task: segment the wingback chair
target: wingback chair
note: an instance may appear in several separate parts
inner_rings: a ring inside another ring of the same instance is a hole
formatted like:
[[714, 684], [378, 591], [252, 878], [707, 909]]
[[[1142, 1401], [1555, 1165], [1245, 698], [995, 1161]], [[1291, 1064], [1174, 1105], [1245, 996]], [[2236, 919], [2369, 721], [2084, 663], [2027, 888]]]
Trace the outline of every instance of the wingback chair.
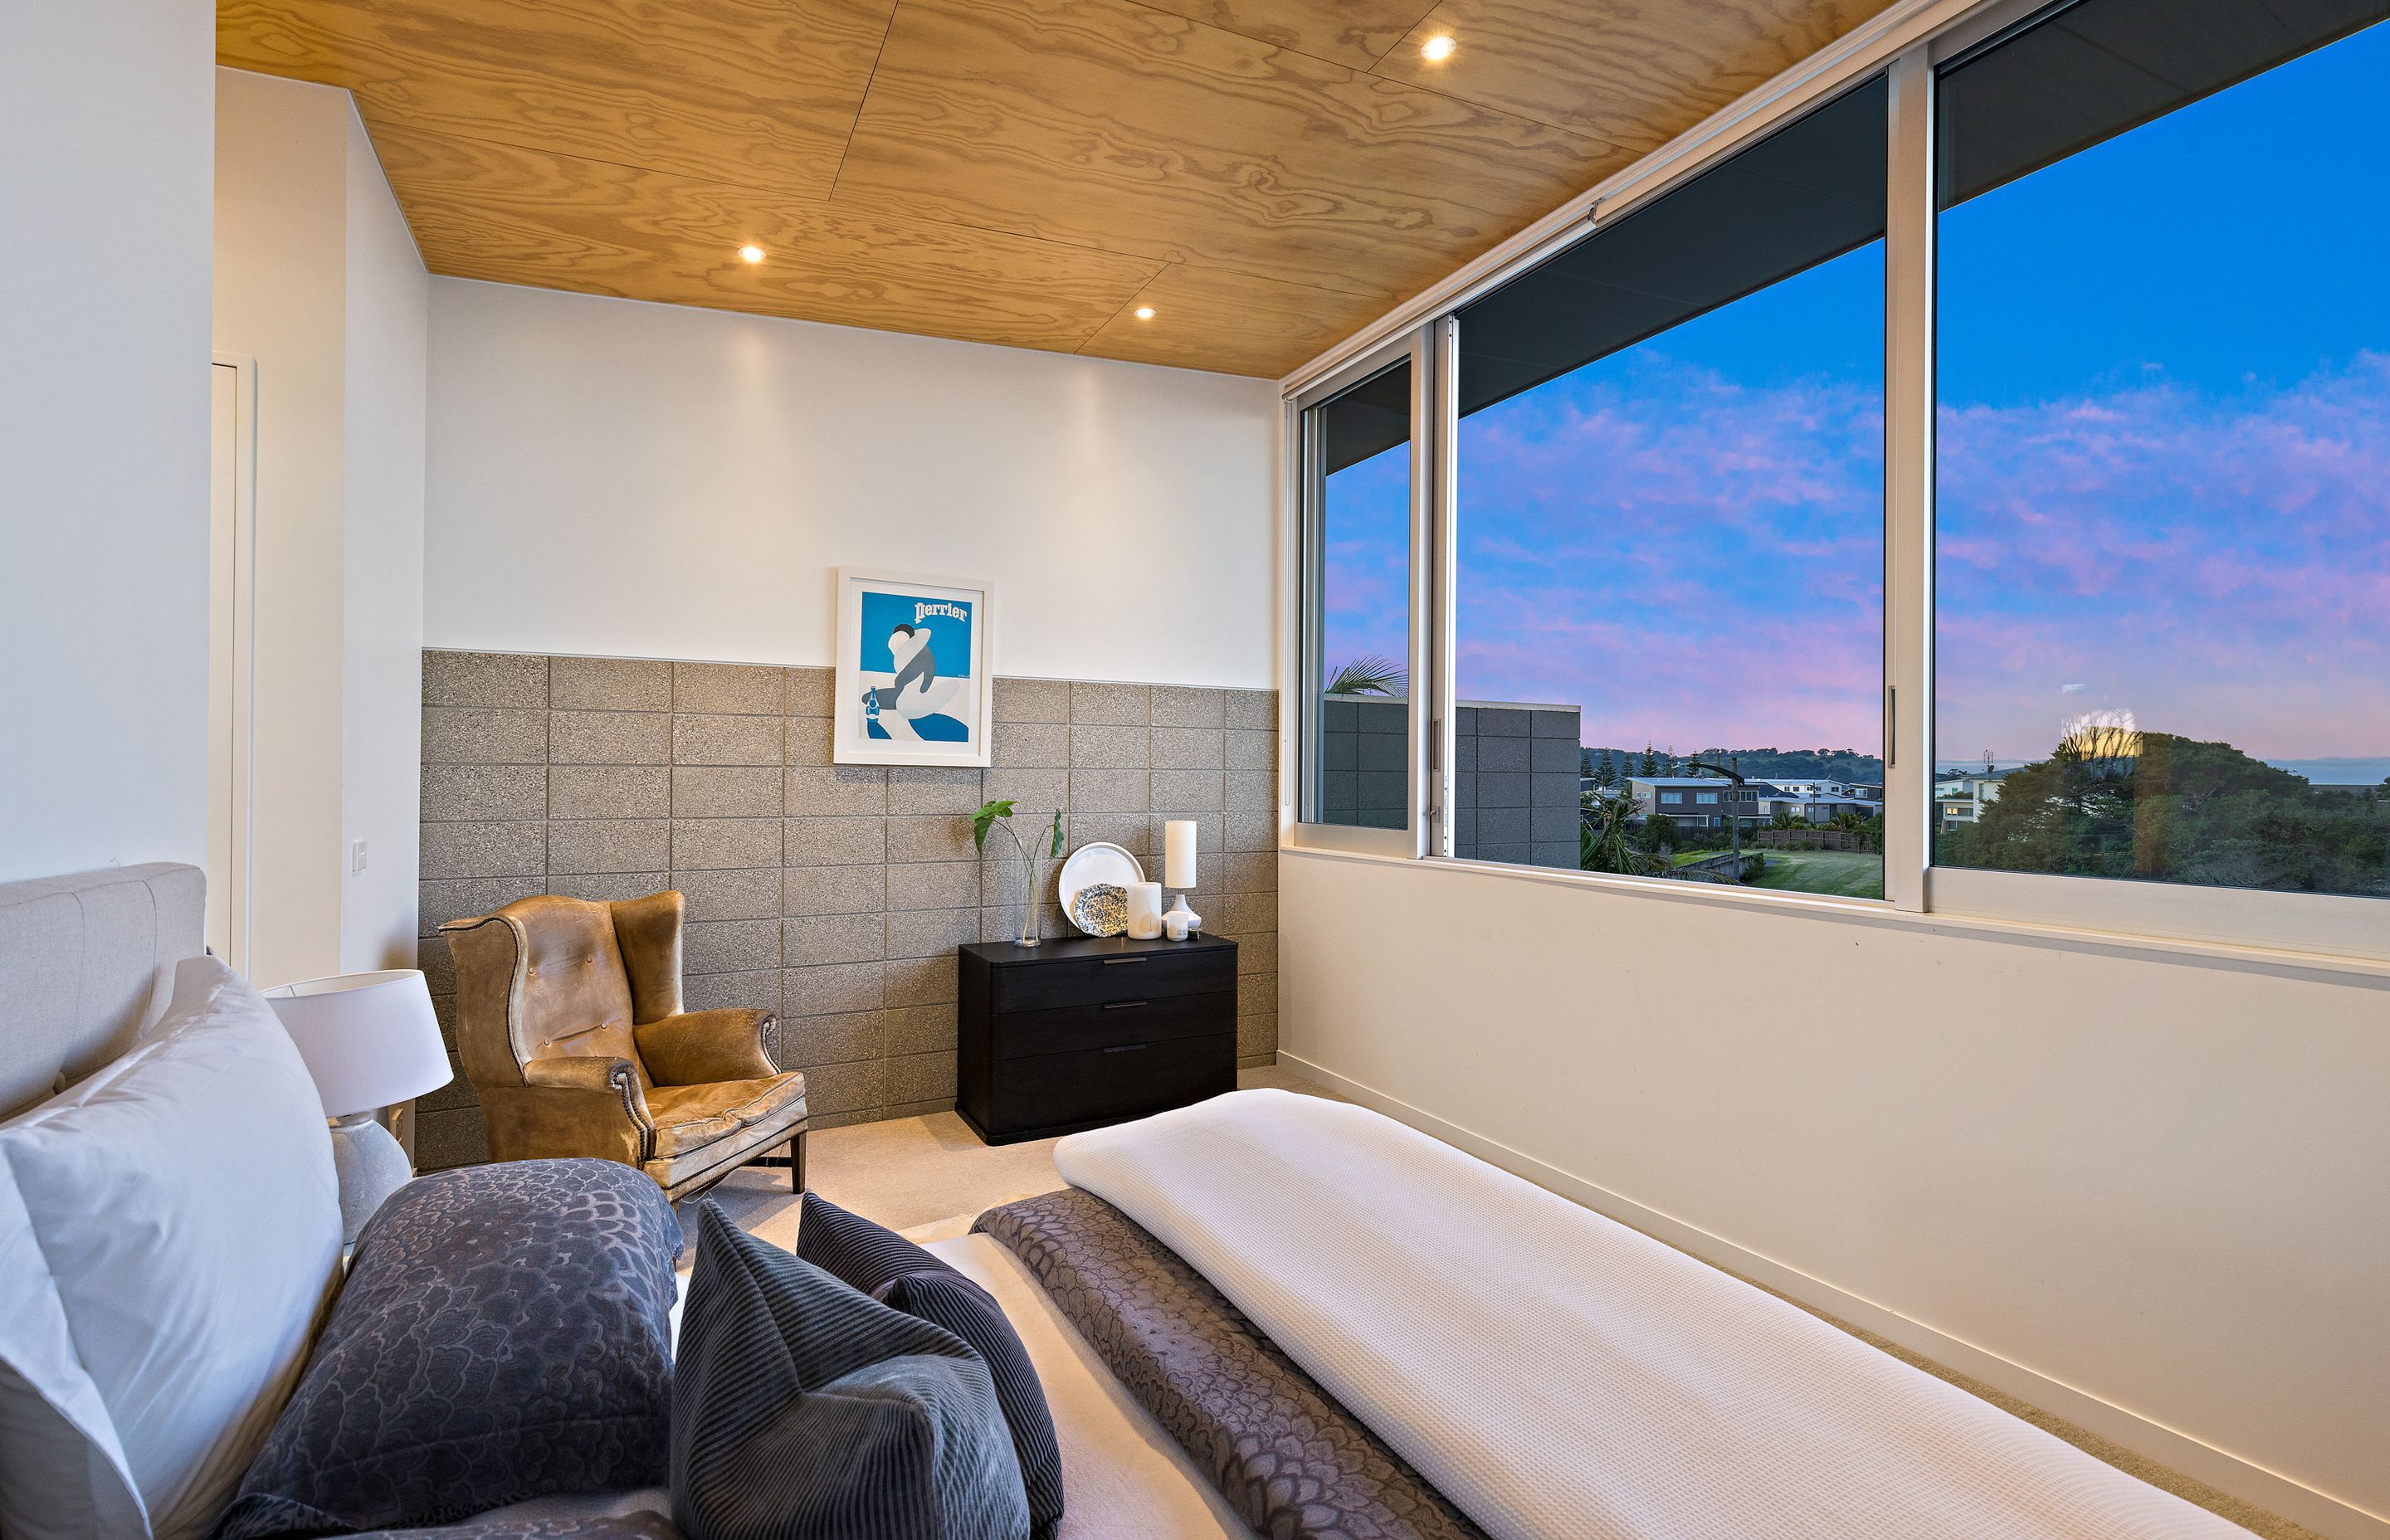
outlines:
[[487, 916], [443, 923], [457, 975], [456, 1032], [463, 1066], [480, 1098], [494, 1160], [597, 1156], [641, 1168], [674, 1200], [711, 1186], [747, 1160], [782, 1145], [789, 1146], [792, 1188], [802, 1188], [807, 1113], [803, 1076], [778, 1069], [765, 1042], [773, 1013], [751, 1008], [683, 1011], [681, 966], [684, 899], [676, 891], [610, 904], [545, 895], [518, 900]]

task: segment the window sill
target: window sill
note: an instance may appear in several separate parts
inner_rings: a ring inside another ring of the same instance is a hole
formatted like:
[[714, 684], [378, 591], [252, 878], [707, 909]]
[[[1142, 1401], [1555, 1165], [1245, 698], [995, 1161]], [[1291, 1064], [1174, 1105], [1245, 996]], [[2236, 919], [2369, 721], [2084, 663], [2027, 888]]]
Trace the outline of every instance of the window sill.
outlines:
[[2200, 965], [2390, 990], [2390, 959], [2190, 940], [1947, 912], [1919, 913], [1895, 909], [1884, 901], [1745, 890], [1613, 874], [1578, 872], [1440, 857], [1421, 859], [1281, 844], [1279, 854], [1311, 860], [1365, 864], [1431, 872], [1448, 871], [1516, 881], [1645, 897], [1665, 903], [1707, 904], [1812, 919], [2096, 953], [2162, 957]]

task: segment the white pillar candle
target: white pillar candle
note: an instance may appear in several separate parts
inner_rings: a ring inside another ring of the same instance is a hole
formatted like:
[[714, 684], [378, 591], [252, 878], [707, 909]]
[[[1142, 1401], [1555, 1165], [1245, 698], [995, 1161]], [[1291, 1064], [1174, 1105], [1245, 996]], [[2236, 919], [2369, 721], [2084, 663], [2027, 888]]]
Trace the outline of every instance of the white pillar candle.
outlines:
[[1168, 820], [1165, 826], [1164, 883], [1169, 887], [1184, 891], [1197, 887], [1197, 823], [1192, 820]]
[[1157, 939], [1163, 935], [1162, 903], [1162, 883], [1155, 881], [1129, 882], [1126, 891], [1126, 934], [1133, 939]]

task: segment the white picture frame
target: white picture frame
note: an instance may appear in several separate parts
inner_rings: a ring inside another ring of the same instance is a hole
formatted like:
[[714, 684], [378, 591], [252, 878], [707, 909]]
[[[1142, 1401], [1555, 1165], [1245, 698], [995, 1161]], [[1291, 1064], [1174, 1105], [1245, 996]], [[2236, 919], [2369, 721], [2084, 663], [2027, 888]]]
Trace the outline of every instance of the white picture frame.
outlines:
[[987, 767], [991, 762], [995, 602], [993, 584], [985, 581], [842, 566], [835, 569], [833, 764]]

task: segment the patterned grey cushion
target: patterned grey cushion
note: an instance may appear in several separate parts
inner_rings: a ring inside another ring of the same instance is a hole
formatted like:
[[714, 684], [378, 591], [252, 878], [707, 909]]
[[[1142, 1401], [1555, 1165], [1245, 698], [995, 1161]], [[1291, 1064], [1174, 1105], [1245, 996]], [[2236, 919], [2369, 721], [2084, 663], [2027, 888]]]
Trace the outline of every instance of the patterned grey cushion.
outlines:
[[684, 1540], [675, 1527], [657, 1514], [641, 1512], [621, 1517], [600, 1516], [567, 1519], [528, 1520], [500, 1520], [424, 1529], [378, 1531], [362, 1540]]
[[988, 1370], [975, 1352], [950, 1332], [880, 1303], [809, 1264], [741, 1232], [709, 1200], [701, 1208], [697, 1257], [684, 1310], [674, 1388], [671, 1472], [675, 1523], [695, 1540], [1026, 1540], [1030, 1527], [1020, 1470]]
[[391, 1197], [361, 1233], [350, 1273], [301, 1380], [218, 1530], [219, 1540], [341, 1534], [447, 1523], [536, 1496], [662, 1485], [667, 1467], [671, 1375], [670, 1318], [681, 1231], [669, 1202], [644, 1173], [604, 1160], [512, 1161], [420, 1177]]
[[1483, 1532], [1319, 1385], [1182, 1258], [1117, 1209], [1085, 1190], [1067, 1189], [989, 1210], [973, 1226], [1015, 1251], [1130, 1393], [1169, 1431], [1253, 1529], [1273, 1540], [1485, 1540]]
[[1043, 1387], [1023, 1345], [999, 1304], [983, 1289], [932, 1254], [893, 1232], [808, 1192], [803, 1197], [796, 1254], [885, 1304], [948, 1329], [978, 1352], [987, 1366], [1021, 1464], [1034, 1540], [1050, 1540], [1064, 1511], [1061, 1459]]

